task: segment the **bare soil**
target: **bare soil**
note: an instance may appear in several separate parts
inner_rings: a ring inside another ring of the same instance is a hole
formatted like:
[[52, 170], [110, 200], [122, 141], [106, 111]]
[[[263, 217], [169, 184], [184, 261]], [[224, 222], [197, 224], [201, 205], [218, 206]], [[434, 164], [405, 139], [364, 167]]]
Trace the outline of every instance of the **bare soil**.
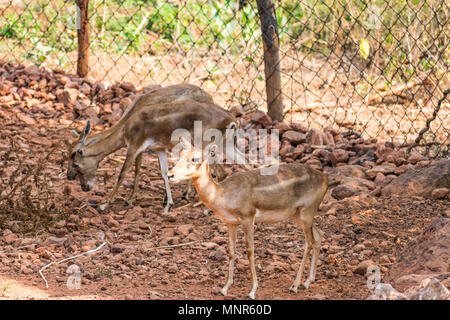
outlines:
[[[0, 105], [0, 299], [244, 299], [250, 288], [248, 264], [240, 230], [235, 281], [226, 298], [218, 292], [224, 283], [227, 269], [227, 232], [224, 225], [195, 200], [191, 202], [180, 199], [185, 185], [173, 185], [175, 204], [172, 214], [163, 215], [164, 188], [155, 155], [145, 154], [140, 182], [140, 196], [132, 206], [125, 201], [131, 193], [133, 174], [129, 175], [119, 191], [119, 197], [105, 213], [96, 210], [112, 189], [125, 156], [125, 150], [114, 153], [101, 162], [94, 189], [88, 193], [82, 192], [78, 182], [66, 180], [67, 144], [71, 141], [70, 128], [76, 109], [50, 100], [45, 86], [35, 90], [23, 90], [27, 86], [36, 85], [43, 75], [27, 75], [16, 71], [18, 76], [11, 78], [14, 84], [8, 97]], [[295, 294], [288, 292], [302, 257], [304, 240], [302, 232], [290, 222], [258, 225], [255, 234], [256, 260], [259, 280], [258, 299], [364, 299], [371, 293], [366, 285], [366, 276], [357, 271], [359, 263], [369, 260], [379, 266], [383, 276], [406, 243], [416, 236], [434, 219], [448, 214], [449, 200], [431, 200], [419, 197], [379, 197], [380, 192], [362, 193], [337, 201], [330, 196], [331, 189], [315, 219], [324, 236], [316, 280], [308, 289]], [[310, 144], [304, 156], [289, 158], [290, 162], [308, 160], [324, 169], [331, 164], [322, 149], [313, 150]], [[81, 284], [79, 289], [68, 289], [67, 282], [69, 278], [68, 267], [74, 264], [81, 269]], [[367, 146], [368, 169], [382, 163], [375, 163], [374, 150], [381, 145], [363, 144], [362, 139], [345, 140], [353, 146]], [[105, 242], [105, 246], [95, 252], [61, 263], [56, 262], [97, 248]], [[414, 166], [425, 166], [432, 162], [416, 156]], [[389, 177], [379, 173], [372, 184]], [[83, 121], [92, 116], [82, 113], [76, 121]], [[357, 152], [345, 151], [353, 155], [348, 159], [359, 160]], [[52, 262], [42, 273], [48, 283], [48, 289], [39, 271]], [[391, 156], [390, 162], [400, 160], [397, 156]], [[398, 163], [412, 162], [410, 157]], [[93, 129], [104, 129], [100, 124]], [[66, 81], [66, 87], [74, 83]]]
[[[106, 213], [98, 213], [87, 201], [102, 203], [116, 179], [106, 177], [118, 173], [122, 151], [102, 162], [96, 186], [91, 193], [82, 193], [77, 181], [66, 181], [63, 157], [65, 153], [64, 140], [68, 139], [67, 130], [47, 129], [44, 137], [38, 127], [5, 124], [2, 128], [2, 152], [4, 156], [6, 135], [13, 136], [27, 153], [25, 157], [33, 159], [45, 154], [51, 144], [57, 144], [49, 160], [42, 165], [48, 179], [49, 204], [22, 220], [20, 214], [0, 212], [3, 234], [7, 227], [19, 236], [14, 242], [6, 243], [6, 237], [0, 237], [0, 294], [3, 298], [42, 299], [223, 299], [218, 290], [224, 284], [227, 267], [227, 238], [226, 229], [216, 216], [205, 212], [204, 206], [180, 199], [184, 186], [174, 186], [175, 209], [170, 215], [163, 215], [163, 183], [159, 175], [156, 157], [149, 155], [144, 156], [141, 196], [131, 207], [124, 200], [130, 195], [133, 176], [129, 176], [125, 184], [120, 190], [120, 197]], [[444, 215], [448, 200], [393, 198], [372, 198], [369, 204], [359, 198], [347, 198], [341, 201], [344, 209], [332, 214], [320, 210], [316, 218], [317, 224], [325, 233], [316, 280], [308, 290], [302, 290], [297, 294], [288, 293], [288, 289], [294, 278], [303, 252], [303, 234], [291, 223], [259, 224], [256, 231], [256, 252], [259, 280], [258, 299], [364, 299], [371, 293], [366, 285], [366, 277], [353, 272], [359, 262], [369, 259], [380, 266], [383, 274], [394, 261], [397, 253], [435, 218]], [[251, 286], [244, 246], [241, 240], [238, 244], [236, 279], [226, 299], [244, 299]], [[72, 290], [67, 287], [67, 267], [74, 263], [82, 269], [80, 290]], [[45, 269], [43, 273], [48, 282], [48, 289], [38, 272], [45, 265], [98, 247], [105, 240], [108, 244], [98, 251]], [[62, 244], [55, 244], [49, 237], [67, 238]], [[353, 249], [356, 244], [364, 244], [364, 250], [358, 251]]]

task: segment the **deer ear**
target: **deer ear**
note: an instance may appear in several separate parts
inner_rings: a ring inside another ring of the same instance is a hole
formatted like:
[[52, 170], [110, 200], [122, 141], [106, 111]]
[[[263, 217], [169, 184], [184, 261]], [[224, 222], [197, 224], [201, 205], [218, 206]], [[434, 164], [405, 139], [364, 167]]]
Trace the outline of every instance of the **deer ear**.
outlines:
[[91, 127], [89, 119], [84, 130], [84, 134], [85, 136], [89, 135], [90, 131], [91, 133]]
[[88, 136], [91, 131], [91, 127], [89, 119], [88, 121], [85, 128], [84, 127], [82, 138], [80, 140], [81, 143], [84, 144], [87, 136]]
[[208, 151], [211, 158], [215, 157], [215, 156], [217, 152], [218, 146], [214, 143], [210, 145]]

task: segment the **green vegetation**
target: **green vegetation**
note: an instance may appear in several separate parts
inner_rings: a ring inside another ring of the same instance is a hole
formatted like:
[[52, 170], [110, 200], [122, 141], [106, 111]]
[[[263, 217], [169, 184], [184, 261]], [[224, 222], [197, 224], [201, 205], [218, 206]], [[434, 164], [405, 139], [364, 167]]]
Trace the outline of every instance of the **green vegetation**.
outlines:
[[[446, 0], [373, 0], [276, 0], [280, 40], [282, 48], [334, 59], [341, 59], [345, 55], [351, 63], [363, 67], [375, 63], [383, 74], [396, 74], [400, 79], [405, 80], [419, 71], [424, 71], [448, 64], [449, 46], [448, 38], [449, 28]], [[91, 0], [89, 10], [91, 34], [91, 51], [101, 50], [105, 52], [129, 55], [139, 53], [162, 54], [168, 51], [182, 53], [194, 50], [200, 54], [206, 54], [213, 49], [232, 55], [245, 53], [250, 58], [261, 46], [259, 23], [255, 0], [250, 0], [240, 7], [238, 0], [193, 0], [189, 1], [143, 0]], [[57, 56], [58, 63], [63, 66], [68, 63], [67, 53], [77, 51], [76, 11], [74, 1], [52, 0], [23, 0], [23, 6], [0, 8], [4, 18], [0, 22], [0, 56], [10, 57], [11, 52], [18, 48], [22, 58], [42, 63], [51, 55]], [[359, 56], [361, 40], [370, 47], [370, 56], [364, 57]]]

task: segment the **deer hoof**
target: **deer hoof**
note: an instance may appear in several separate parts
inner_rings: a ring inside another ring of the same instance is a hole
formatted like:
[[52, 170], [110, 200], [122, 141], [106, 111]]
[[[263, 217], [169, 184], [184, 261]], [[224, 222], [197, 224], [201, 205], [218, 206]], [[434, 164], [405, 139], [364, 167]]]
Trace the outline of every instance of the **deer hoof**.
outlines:
[[310, 285], [311, 281], [309, 279], [305, 281], [302, 285], [305, 289], [308, 289]]
[[174, 204], [168, 204], [164, 209], [164, 213], [169, 213], [170, 212], [173, 205]]
[[227, 294], [228, 289], [225, 287], [223, 287], [220, 291], [223, 296], [226, 296]]
[[249, 299], [254, 300], [255, 298], [255, 291], [253, 290], [249, 292], [248, 297]]
[[298, 293], [298, 286], [297, 286], [293, 284], [293, 286], [292, 284], [289, 290], [291, 293]]

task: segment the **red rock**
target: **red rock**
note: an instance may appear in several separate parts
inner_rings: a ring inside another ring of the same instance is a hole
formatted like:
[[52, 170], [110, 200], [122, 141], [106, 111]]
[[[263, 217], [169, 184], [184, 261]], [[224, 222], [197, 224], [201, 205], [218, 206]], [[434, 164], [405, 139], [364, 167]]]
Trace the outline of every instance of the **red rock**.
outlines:
[[250, 114], [249, 118], [253, 123], [260, 124], [264, 127], [269, 127], [272, 123], [272, 119], [267, 114], [262, 111], [259, 110], [255, 112], [251, 114]]
[[349, 157], [349, 153], [346, 151], [342, 149], [334, 149], [330, 154], [330, 159], [333, 165], [335, 165], [338, 163], [345, 162], [347, 161]]
[[334, 188], [331, 193], [332, 197], [338, 200], [341, 200], [345, 198], [353, 196], [357, 191], [354, 187], [347, 185], [343, 184], [345, 185], [340, 185]]
[[409, 155], [407, 161], [413, 164], [415, 164], [421, 161], [426, 160], [426, 158], [422, 155], [419, 153], [415, 151], [412, 151]]
[[295, 146], [306, 141], [306, 135], [297, 131], [289, 130], [290, 131], [286, 131], [282, 136], [283, 139], [285, 139]]
[[292, 129], [293, 130], [303, 133], [307, 133], [308, 130], [307, 127], [303, 126], [302, 124], [295, 122], [294, 122], [290, 125]]
[[193, 231], [193, 225], [191, 224], [187, 224], [185, 225], [181, 225], [177, 227], [176, 232], [177, 234], [187, 236]]
[[110, 227], [118, 227], [120, 226], [119, 222], [117, 222], [114, 218], [110, 217], [107, 222], [107, 225]]
[[384, 174], [384, 175], [392, 173], [394, 173], [395, 167], [393, 166], [376, 166], [371, 169], [366, 170], [366, 175], [371, 179], [377, 178], [376, 177], [379, 172], [380, 173]]
[[365, 275], [369, 266], [375, 265], [375, 263], [371, 260], [365, 260], [358, 264], [358, 265], [353, 272], [356, 274]]
[[124, 112], [127, 108], [132, 102], [133, 101], [129, 98], [128, 97], [124, 98], [120, 101], [119, 106]]
[[277, 123], [271, 128], [278, 130], [279, 134], [282, 135], [287, 131], [291, 130], [291, 125], [287, 124], [289, 123], [282, 122], [281, 123]]
[[11, 234], [7, 234], [3, 236], [3, 240], [8, 244], [12, 244], [17, 240], [19, 239], [17, 235], [13, 233], [9, 233]]
[[24, 122], [29, 125], [35, 125], [36, 123], [35, 119], [32, 118], [22, 113], [18, 113], [17, 116], [17, 117], [20, 121]]
[[431, 196], [434, 199], [446, 199], [449, 194], [449, 189], [444, 187], [445, 188], [438, 188], [433, 190]]
[[57, 94], [58, 100], [64, 104], [65, 106], [69, 106], [70, 107], [74, 105], [79, 95], [79, 91], [75, 89], [65, 89], [59, 94]]
[[120, 85], [121, 88], [125, 91], [132, 92], [136, 92], [136, 88], [135, 87], [132, 83], [126, 82], [122, 82]]
[[320, 145], [324, 145], [323, 132], [317, 129], [312, 129], [308, 132], [307, 137], [307, 142], [312, 145], [316, 146]]

